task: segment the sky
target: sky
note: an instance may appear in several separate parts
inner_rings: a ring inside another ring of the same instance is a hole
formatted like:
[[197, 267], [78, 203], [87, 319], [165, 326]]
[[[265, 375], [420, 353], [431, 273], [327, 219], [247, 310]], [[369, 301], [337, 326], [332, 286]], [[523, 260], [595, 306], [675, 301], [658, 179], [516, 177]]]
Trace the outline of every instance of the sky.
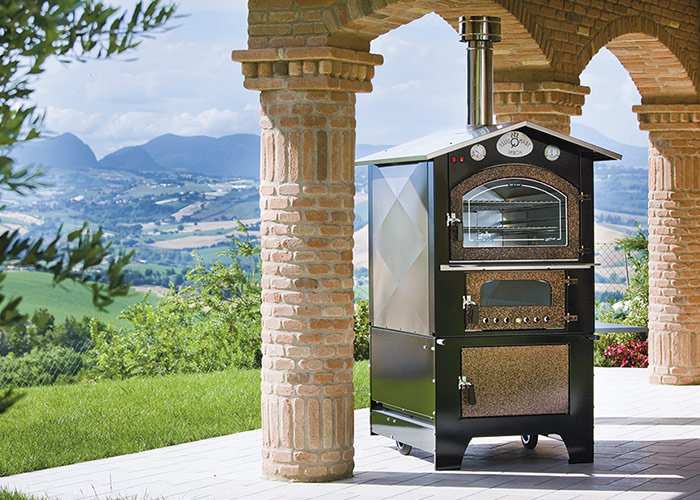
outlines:
[[[162, 134], [221, 136], [236, 133], [259, 133], [259, 93], [244, 89], [240, 65], [230, 60], [230, 51], [247, 46], [247, 8], [245, 0], [181, 0], [179, 11], [183, 16], [174, 21], [171, 29], [143, 41], [140, 47], [126, 56], [106, 61], [64, 64], [53, 60], [36, 82], [35, 102], [46, 111], [46, 133], [72, 132], [93, 148], [98, 158], [124, 146], [141, 144]], [[438, 131], [462, 128], [465, 121], [465, 48], [452, 28], [437, 15], [432, 14], [385, 34], [372, 42], [371, 51], [384, 55], [385, 65], [376, 68], [372, 94], [357, 94], [357, 142], [365, 144], [393, 145]], [[646, 147], [647, 135], [640, 131], [631, 106], [640, 102], [640, 97], [628, 74], [611, 53], [603, 49], [592, 61], [581, 76], [581, 83], [591, 87], [582, 116], [573, 118], [572, 122], [590, 126], [620, 142]], [[134, 2], [118, 0], [110, 3], [127, 6]]]

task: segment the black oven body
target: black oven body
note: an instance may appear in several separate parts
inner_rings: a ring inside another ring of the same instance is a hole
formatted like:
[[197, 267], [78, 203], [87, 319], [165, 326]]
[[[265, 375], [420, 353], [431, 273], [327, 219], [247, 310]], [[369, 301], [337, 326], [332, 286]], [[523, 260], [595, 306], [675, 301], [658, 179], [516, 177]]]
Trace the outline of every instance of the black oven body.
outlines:
[[[472, 437], [507, 435], [560, 435], [568, 450], [570, 463], [593, 462], [593, 342], [594, 338], [593, 161], [618, 158], [612, 153], [526, 122], [520, 124], [483, 127], [455, 146], [422, 157], [412, 149], [373, 155], [360, 161], [370, 165], [370, 218], [371, 432], [435, 454], [435, 469], [458, 469]], [[531, 142], [526, 149], [513, 152], [498, 147], [515, 132], [518, 138]], [[484, 178], [484, 189], [469, 181]], [[547, 183], [559, 186], [549, 190]]]

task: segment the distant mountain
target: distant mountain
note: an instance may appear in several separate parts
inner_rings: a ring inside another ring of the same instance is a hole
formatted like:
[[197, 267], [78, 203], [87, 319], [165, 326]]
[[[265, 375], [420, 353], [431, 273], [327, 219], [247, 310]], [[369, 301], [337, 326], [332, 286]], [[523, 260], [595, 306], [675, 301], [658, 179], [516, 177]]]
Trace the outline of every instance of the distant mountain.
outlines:
[[[169, 172], [221, 177], [232, 177], [254, 179], [259, 178], [260, 148], [260, 136], [251, 134], [236, 134], [215, 138], [204, 136], [187, 137], [168, 134], [157, 137], [142, 145], [124, 147], [107, 155], [98, 161], [90, 147], [73, 134], [66, 133], [56, 137], [28, 142], [14, 151], [14, 157], [20, 165], [39, 165], [45, 170], [77, 171], [87, 168], [95, 168], [109, 170], [123, 170], [137, 173], [148, 172]], [[387, 148], [382, 145], [366, 145], [358, 144], [356, 151], [357, 158]]]
[[70, 133], [65, 133], [54, 137], [43, 139], [36, 139], [22, 144], [12, 151], [12, 157], [21, 166], [35, 166], [45, 170], [54, 168], [69, 171], [78, 171], [87, 168], [93, 168], [97, 166], [97, 159], [91, 148], [76, 136]]
[[573, 123], [572, 128], [572, 135], [587, 142], [621, 154], [623, 158], [619, 161], [603, 161], [595, 163], [594, 172], [594, 204], [596, 211], [596, 221], [603, 223], [630, 225], [634, 221], [645, 221], [647, 213], [648, 183], [648, 147], [630, 145], [618, 142], [592, 128]]
[[259, 136], [250, 134], [238, 134], [215, 138], [204, 136], [187, 137], [167, 134], [155, 138], [143, 145], [123, 148], [106, 156], [97, 163], [99, 168], [123, 170], [136, 172], [153, 171], [195, 174], [222, 177], [259, 178], [259, 158], [260, 140]]
[[217, 139], [205, 136], [184, 137], [171, 134], [167, 134], [153, 139], [141, 147], [161, 166], [163, 170], [181, 173], [199, 173], [207, 175], [226, 177], [259, 178], [260, 137], [252, 134], [238, 134], [226, 136]]
[[158, 171], [162, 171], [166, 170], [157, 162], [153, 158], [142, 146], [133, 146], [120, 149], [106, 156], [100, 160], [96, 166], [101, 169], [114, 170], [125, 170], [137, 172]]
[[603, 162], [607, 165], [621, 164], [629, 167], [648, 166], [648, 149], [647, 145], [640, 145], [638, 146], [621, 143], [609, 137], [590, 127], [574, 123], [571, 128], [572, 130], [571, 135], [574, 137], [609, 150], [624, 155], [621, 161], [609, 161]]

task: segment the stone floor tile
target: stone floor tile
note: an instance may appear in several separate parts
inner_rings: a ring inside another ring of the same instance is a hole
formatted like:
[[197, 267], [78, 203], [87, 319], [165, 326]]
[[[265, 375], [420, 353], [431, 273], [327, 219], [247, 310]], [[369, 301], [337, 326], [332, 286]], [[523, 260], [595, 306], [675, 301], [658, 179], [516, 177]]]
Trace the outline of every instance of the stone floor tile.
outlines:
[[542, 437], [536, 450], [523, 450], [517, 436], [477, 438], [469, 446], [460, 471], [434, 471], [431, 454], [416, 449], [410, 456], [400, 456], [389, 439], [369, 435], [368, 410], [356, 411], [355, 476], [339, 482], [320, 484], [293, 484], [260, 480], [260, 448], [261, 432], [257, 430], [139, 453], [2, 478], [0, 485], [48, 497], [70, 500], [81, 498], [103, 500], [118, 498], [185, 500], [223, 500], [242, 498], [253, 500], [318, 498], [339, 500], [364, 499], [421, 500], [434, 497], [443, 500], [467, 498], [483, 499], [542, 498], [555, 500], [613, 498], [620, 500], [633, 499], [700, 498], [700, 386], [675, 387], [649, 386], [645, 369], [595, 369], [595, 378], [595, 463], [569, 465], [565, 445], [556, 436]]
[[581, 496], [579, 492], [560, 490], [551, 491], [547, 490], [548, 492], [540, 496], [541, 499], [552, 500], [572, 500], [576, 498]]

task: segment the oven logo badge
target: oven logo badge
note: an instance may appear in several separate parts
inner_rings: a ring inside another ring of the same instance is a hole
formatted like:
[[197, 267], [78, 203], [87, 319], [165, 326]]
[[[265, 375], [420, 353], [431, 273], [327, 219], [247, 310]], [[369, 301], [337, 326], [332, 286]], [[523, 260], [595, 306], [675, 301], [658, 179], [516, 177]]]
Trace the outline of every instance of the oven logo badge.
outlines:
[[517, 158], [525, 156], [532, 152], [533, 148], [532, 140], [522, 132], [512, 131], [501, 136], [497, 143], [497, 151], [503, 155], [508, 157]]

